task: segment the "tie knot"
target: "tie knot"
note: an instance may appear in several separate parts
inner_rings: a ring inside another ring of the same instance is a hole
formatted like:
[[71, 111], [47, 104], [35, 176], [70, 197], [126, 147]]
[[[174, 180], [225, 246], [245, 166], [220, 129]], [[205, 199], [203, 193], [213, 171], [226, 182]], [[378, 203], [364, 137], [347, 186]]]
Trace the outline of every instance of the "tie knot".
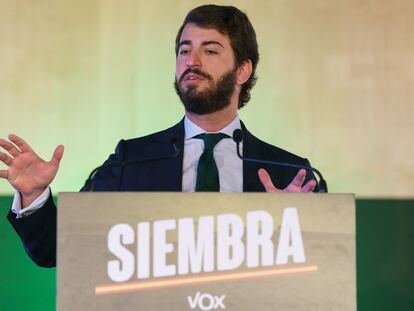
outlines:
[[229, 137], [228, 135], [221, 133], [208, 134], [204, 133], [204, 134], [197, 135], [196, 138], [199, 138], [204, 140], [204, 150], [213, 150], [216, 144], [221, 140]]

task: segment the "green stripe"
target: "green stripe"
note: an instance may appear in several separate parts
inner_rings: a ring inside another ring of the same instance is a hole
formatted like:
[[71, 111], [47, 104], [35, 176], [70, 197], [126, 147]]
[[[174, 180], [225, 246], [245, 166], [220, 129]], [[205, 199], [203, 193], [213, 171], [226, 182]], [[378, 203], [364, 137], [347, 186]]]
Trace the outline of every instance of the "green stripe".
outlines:
[[[414, 310], [414, 200], [391, 200], [357, 199], [357, 291], [358, 311]], [[55, 310], [55, 269], [46, 269], [35, 266], [26, 255], [17, 236], [5, 218], [12, 199], [11, 197], [0, 197], [0, 243], [1, 247], [0, 266], [0, 274], [2, 278], [0, 284], [1, 310], [29, 310], [36, 311]]]
[[56, 287], [55, 282], [56, 270], [40, 268], [35, 265], [26, 254], [15, 231], [6, 219], [9, 207], [12, 201], [12, 197], [0, 197], [0, 247], [1, 251], [0, 260], [0, 274], [1, 278], [0, 285], [0, 310], [25, 310], [42, 311], [55, 310], [55, 303]]

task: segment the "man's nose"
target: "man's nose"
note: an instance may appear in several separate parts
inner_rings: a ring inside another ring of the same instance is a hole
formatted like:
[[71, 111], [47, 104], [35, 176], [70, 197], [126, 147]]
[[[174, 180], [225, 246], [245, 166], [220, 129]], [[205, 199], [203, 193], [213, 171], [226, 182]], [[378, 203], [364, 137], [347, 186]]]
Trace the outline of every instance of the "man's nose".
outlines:
[[191, 51], [187, 59], [186, 65], [191, 68], [192, 67], [201, 67], [201, 61], [199, 53], [196, 51]]

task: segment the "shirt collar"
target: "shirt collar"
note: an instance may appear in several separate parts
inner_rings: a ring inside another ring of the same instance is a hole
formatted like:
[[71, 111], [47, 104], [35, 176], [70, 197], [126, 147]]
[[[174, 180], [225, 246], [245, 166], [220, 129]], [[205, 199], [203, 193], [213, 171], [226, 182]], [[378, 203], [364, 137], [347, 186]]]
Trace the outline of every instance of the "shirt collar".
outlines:
[[[184, 122], [185, 136], [185, 140], [191, 139], [192, 138], [200, 134], [206, 133], [208, 132], [198, 126], [194, 123], [186, 116], [185, 115]], [[231, 137], [233, 136], [233, 132], [237, 129], [241, 129], [241, 123], [238, 114], [236, 114], [236, 115], [232, 122], [230, 122], [227, 126], [216, 132], [211, 132], [214, 133], [223, 133]]]

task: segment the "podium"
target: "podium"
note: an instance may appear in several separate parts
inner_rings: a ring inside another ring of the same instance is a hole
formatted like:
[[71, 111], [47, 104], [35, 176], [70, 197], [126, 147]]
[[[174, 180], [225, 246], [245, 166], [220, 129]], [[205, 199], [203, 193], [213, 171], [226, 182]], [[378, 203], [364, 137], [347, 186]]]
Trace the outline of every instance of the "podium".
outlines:
[[77, 310], [223, 310], [356, 310], [355, 200], [353, 195], [268, 193], [131, 193], [96, 192], [92, 193], [59, 193], [57, 257], [57, 311]]

